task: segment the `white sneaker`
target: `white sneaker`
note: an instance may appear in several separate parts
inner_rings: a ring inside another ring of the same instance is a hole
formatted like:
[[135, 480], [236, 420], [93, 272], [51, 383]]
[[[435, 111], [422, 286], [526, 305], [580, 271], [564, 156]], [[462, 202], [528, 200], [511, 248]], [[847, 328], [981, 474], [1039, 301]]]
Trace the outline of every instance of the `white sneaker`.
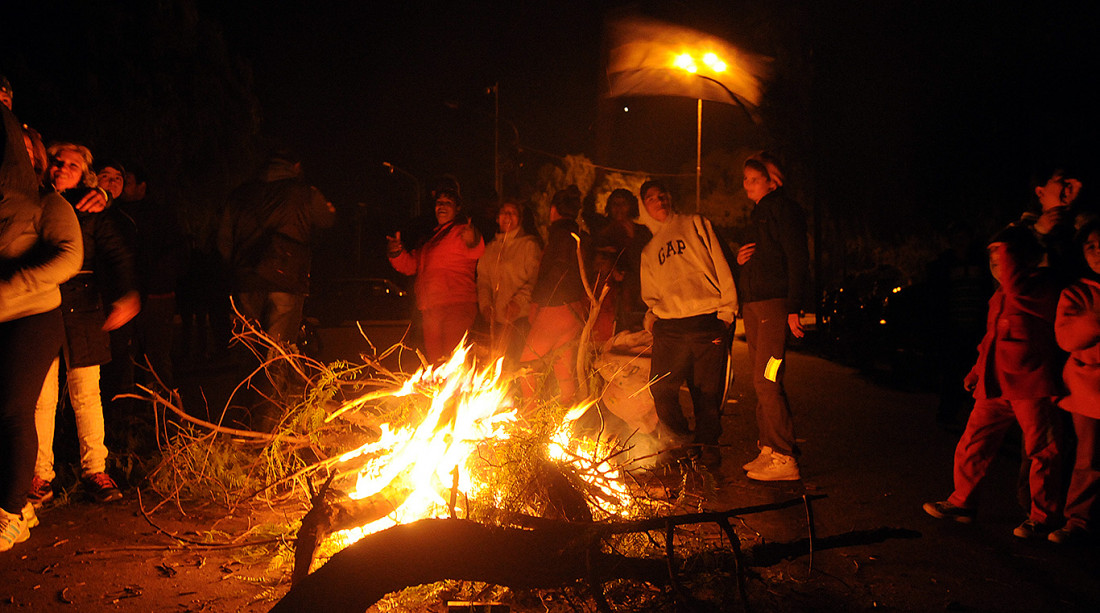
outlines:
[[747, 471], [754, 471], [766, 466], [773, 452], [772, 448], [768, 446], [761, 446], [760, 451], [757, 457], [749, 462], [743, 465], [743, 469]]
[[12, 514], [0, 509], [0, 552], [7, 551], [11, 549], [17, 543], [25, 541], [29, 536], [29, 528], [22, 514]]
[[751, 479], [761, 481], [786, 481], [799, 480], [800, 476], [799, 469], [795, 458], [782, 454], [773, 451], [766, 465], [760, 468], [749, 471], [746, 475]]
[[27, 525], [28, 529], [38, 526], [40, 522], [37, 516], [32, 502], [28, 501], [22, 511], [22, 516]]

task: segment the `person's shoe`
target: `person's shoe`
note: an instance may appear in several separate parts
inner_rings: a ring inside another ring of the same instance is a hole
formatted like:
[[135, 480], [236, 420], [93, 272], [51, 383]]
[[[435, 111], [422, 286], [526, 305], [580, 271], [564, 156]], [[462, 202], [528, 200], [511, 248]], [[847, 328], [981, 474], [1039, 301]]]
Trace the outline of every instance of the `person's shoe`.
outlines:
[[1022, 539], [1028, 539], [1048, 537], [1051, 532], [1049, 525], [1028, 519], [1023, 522], [1013, 530], [1013, 535]]
[[770, 446], [761, 446], [760, 451], [757, 457], [742, 466], [745, 471], [755, 471], [767, 465], [773, 450]]
[[719, 472], [722, 462], [722, 456], [720, 448], [716, 446], [703, 446], [699, 454], [699, 460], [706, 468], [712, 472]]
[[960, 507], [946, 501], [928, 502], [923, 505], [923, 510], [931, 516], [940, 519], [948, 519], [960, 523], [968, 524], [973, 522], [975, 517], [975, 510]]
[[761, 481], [791, 481], [801, 479], [799, 469], [795, 458], [779, 453], [773, 451], [770, 455], [767, 464], [757, 469], [748, 472], [747, 475], [750, 479]]
[[1091, 533], [1086, 529], [1082, 527], [1074, 525], [1068, 525], [1050, 532], [1047, 536], [1048, 541], [1058, 544], [1071, 545], [1086, 543], [1093, 539]]
[[0, 552], [7, 551], [11, 549], [17, 543], [25, 541], [29, 538], [29, 526], [22, 513], [18, 514], [12, 514], [0, 508]]
[[22, 516], [27, 525], [28, 529], [38, 526], [40, 522], [36, 514], [32, 503], [28, 502], [24, 507], [22, 511]]
[[36, 475], [33, 478], [30, 491], [27, 496], [30, 503], [35, 507], [40, 507], [52, 500], [54, 496], [54, 492], [52, 488], [52, 483], [41, 478]]
[[103, 503], [121, 500], [122, 494], [113, 480], [106, 472], [99, 472], [88, 475], [83, 478], [83, 482], [86, 492], [98, 502]]

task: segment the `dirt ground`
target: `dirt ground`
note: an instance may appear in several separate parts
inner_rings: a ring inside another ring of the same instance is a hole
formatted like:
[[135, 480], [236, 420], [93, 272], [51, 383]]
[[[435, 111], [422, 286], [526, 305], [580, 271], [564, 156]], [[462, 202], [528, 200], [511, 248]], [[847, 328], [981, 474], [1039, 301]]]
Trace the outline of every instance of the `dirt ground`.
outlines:
[[[960, 430], [935, 423], [936, 397], [926, 393], [903, 391], [879, 385], [854, 370], [802, 352], [789, 354], [787, 380], [802, 447], [802, 482], [763, 484], [747, 480], [739, 466], [753, 457], [755, 436], [754, 397], [748, 378], [744, 343], [735, 344], [736, 381], [724, 421], [724, 461], [716, 491], [699, 508], [719, 510], [773, 502], [807, 494], [825, 496], [812, 504], [815, 538], [811, 541], [805, 506], [742, 516], [735, 527], [751, 562], [746, 574], [751, 611], [787, 611], [1091, 611], [1100, 610], [1100, 564], [1096, 548], [1064, 548], [1044, 541], [1024, 542], [1010, 534], [1022, 517], [1012, 494], [1018, 461], [1010, 447], [994, 466], [976, 524], [967, 526], [939, 522], [922, 513], [921, 502], [945, 498], [949, 492], [951, 458]], [[216, 535], [239, 534], [251, 526], [279, 519], [278, 513], [224, 519], [212, 510], [186, 509], [188, 516], [167, 505], [147, 520], [139, 509], [136, 489], [129, 488], [124, 501], [103, 506], [86, 501], [74, 490], [68, 501], [47, 506], [29, 541], [0, 556], [0, 611], [268, 611], [287, 588], [265, 560], [250, 559], [245, 551], [181, 545], [163, 532], [201, 541], [215, 527]], [[430, 610], [446, 611], [441, 602]]]

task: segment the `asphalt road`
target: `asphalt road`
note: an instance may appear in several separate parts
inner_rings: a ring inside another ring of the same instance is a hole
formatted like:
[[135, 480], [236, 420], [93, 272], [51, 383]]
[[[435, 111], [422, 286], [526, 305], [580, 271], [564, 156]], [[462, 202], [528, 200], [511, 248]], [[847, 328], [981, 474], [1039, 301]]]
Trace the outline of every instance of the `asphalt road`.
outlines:
[[827, 495], [813, 504], [816, 544], [811, 570], [806, 515], [802, 507], [745, 517], [745, 528], [758, 532], [763, 541], [792, 546], [776, 549], [787, 556], [761, 572], [774, 580], [789, 581], [791, 590], [769, 604], [776, 610], [1029, 611], [1095, 611], [1100, 609], [1100, 562], [1097, 548], [1069, 548], [1044, 541], [1022, 541], [1010, 533], [1026, 517], [1015, 501], [1014, 487], [1020, 459], [1011, 441], [993, 465], [974, 524], [964, 525], [933, 519], [921, 510], [922, 502], [945, 499], [950, 493], [952, 456], [962, 427], [946, 428], [935, 421], [937, 399], [933, 394], [897, 391], [874, 383], [857, 371], [808, 354], [789, 353], [786, 380], [802, 453], [802, 483], [762, 484], [748, 480], [739, 467], [755, 455], [755, 397], [747, 372], [747, 352], [743, 341], [734, 344], [734, 369], [738, 376], [724, 420], [724, 457], [721, 498], [729, 506], [763, 503], [806, 493]]

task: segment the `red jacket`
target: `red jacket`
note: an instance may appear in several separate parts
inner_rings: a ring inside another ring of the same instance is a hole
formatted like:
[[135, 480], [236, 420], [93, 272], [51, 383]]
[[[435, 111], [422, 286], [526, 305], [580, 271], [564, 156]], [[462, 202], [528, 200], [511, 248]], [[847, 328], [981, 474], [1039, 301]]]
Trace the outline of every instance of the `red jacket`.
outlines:
[[485, 250], [484, 241], [479, 237], [475, 247], [468, 247], [461, 236], [468, 223], [451, 223], [436, 229], [432, 237], [420, 247], [411, 251], [402, 250], [397, 256], [390, 258], [391, 265], [398, 271], [406, 275], [416, 275], [414, 287], [418, 309], [423, 310], [459, 303], [477, 303], [478, 298], [475, 280], [475, 272], [478, 259]]
[[1061, 401], [1060, 406], [1064, 409], [1100, 420], [1100, 282], [1090, 279], [1082, 279], [1062, 292], [1058, 307], [1055, 329], [1058, 346], [1071, 353], [1062, 373], [1070, 396]]
[[[1002, 283], [990, 299], [986, 332], [978, 347], [979, 359], [966, 378], [966, 383], [977, 399], [998, 398], [1018, 400], [1057, 396], [1063, 393], [1061, 373], [1064, 357], [1055, 340], [1054, 325], [1060, 287], [1050, 268], [1023, 268], [1007, 255], [1002, 260]], [[1003, 243], [991, 248], [1008, 251]]]

